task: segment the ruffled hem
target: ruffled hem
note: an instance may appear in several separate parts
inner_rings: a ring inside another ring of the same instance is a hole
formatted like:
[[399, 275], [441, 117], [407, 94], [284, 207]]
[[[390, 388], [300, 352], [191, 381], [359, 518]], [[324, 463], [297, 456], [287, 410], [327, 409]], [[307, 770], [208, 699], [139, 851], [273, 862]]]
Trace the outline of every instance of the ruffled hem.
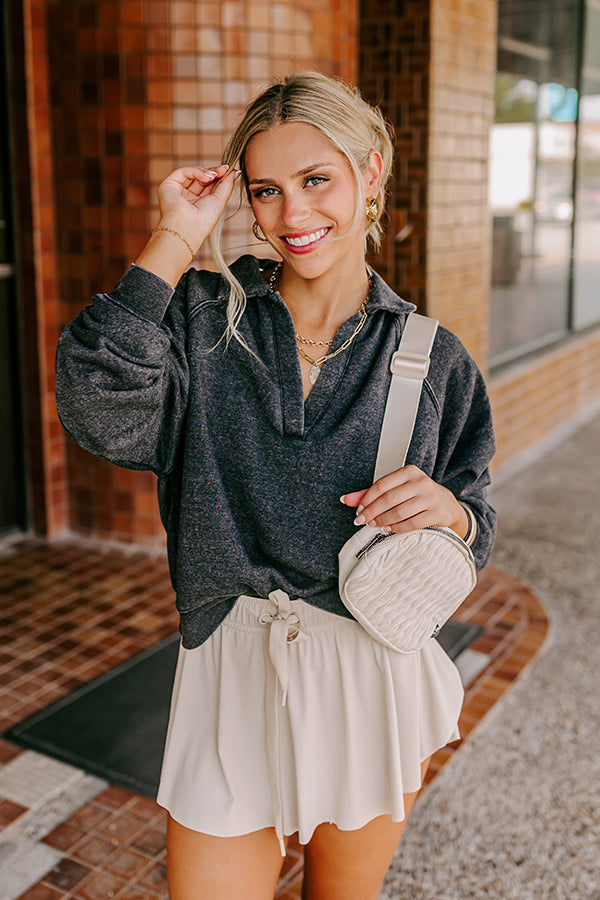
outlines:
[[435, 639], [411, 655], [395, 653], [372, 639], [358, 623], [315, 608], [299, 600], [291, 602], [306, 638], [287, 645], [288, 689], [287, 704], [279, 709], [277, 743], [278, 785], [274, 785], [265, 708], [268, 660], [267, 629], [257, 621], [267, 601], [242, 597], [224, 622], [203, 645], [191, 651], [180, 648], [158, 800], [181, 825], [216, 836], [237, 836], [276, 824], [273, 797], [279, 786], [283, 835], [298, 832], [300, 843], [307, 844], [318, 824], [330, 821], [342, 830], [355, 830], [383, 813], [399, 822], [405, 818], [403, 795], [421, 788], [420, 763], [443, 745], [459, 738], [457, 723], [464, 696], [458, 670]]

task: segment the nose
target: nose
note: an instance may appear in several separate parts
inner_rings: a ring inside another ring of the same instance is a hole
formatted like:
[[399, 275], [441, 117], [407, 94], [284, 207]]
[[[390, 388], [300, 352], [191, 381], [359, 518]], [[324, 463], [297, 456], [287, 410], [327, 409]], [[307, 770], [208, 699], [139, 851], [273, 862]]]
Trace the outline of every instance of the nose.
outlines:
[[281, 210], [281, 215], [282, 223], [287, 227], [297, 227], [310, 219], [311, 212], [302, 193], [296, 191], [284, 194]]

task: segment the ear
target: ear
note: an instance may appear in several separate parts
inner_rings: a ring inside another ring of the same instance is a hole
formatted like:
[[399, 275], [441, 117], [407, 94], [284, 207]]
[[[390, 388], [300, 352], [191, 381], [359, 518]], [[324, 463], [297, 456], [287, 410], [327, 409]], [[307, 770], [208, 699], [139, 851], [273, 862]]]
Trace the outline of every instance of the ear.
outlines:
[[376, 197], [380, 187], [383, 167], [383, 162], [381, 154], [377, 150], [372, 149], [369, 154], [368, 162], [364, 174], [364, 181], [366, 197]]

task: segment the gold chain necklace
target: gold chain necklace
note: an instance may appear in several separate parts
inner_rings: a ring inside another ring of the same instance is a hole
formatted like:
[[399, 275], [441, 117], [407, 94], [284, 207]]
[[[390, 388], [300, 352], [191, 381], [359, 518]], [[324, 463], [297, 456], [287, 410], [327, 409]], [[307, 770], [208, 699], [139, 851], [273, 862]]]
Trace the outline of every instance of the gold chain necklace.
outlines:
[[[309, 379], [312, 385], [316, 383], [325, 362], [333, 358], [343, 351], [348, 348], [354, 339], [362, 329], [367, 319], [367, 313], [366, 306], [369, 300], [373, 284], [373, 276], [369, 271], [368, 275], [369, 283], [369, 287], [366, 299], [362, 303], [359, 311], [362, 317], [351, 336], [343, 342], [337, 350], [332, 353], [322, 356], [315, 360], [311, 357], [298, 345], [298, 352], [303, 358], [312, 364], [309, 373]], [[268, 281], [268, 290], [273, 293], [275, 289], [276, 282], [282, 267], [281, 260], [275, 267]], [[334, 340], [328, 342], [312, 341], [304, 338], [296, 333], [296, 340], [315, 346], [330, 346]]]
[[310, 346], [325, 347], [331, 346], [334, 340], [332, 339], [328, 341], [320, 340], [313, 340], [306, 338], [300, 334], [296, 333], [296, 338], [298, 342], [303, 343]]

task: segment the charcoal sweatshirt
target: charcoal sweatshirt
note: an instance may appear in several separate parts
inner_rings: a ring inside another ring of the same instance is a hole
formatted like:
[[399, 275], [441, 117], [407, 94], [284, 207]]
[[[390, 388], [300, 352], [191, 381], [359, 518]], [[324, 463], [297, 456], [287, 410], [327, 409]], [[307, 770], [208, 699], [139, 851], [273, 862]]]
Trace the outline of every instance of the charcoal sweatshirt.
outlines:
[[[268, 262], [244, 255], [231, 268], [247, 292], [247, 305], [239, 327], [255, 358], [235, 340], [218, 343], [226, 326], [227, 282], [217, 273], [190, 269], [175, 288], [144, 269], [133, 264], [110, 294], [99, 294], [63, 331], [57, 351], [57, 404], [62, 424], [82, 447], [120, 466], [156, 472], [160, 506], [184, 647], [197, 647], [217, 628], [241, 594], [264, 597], [277, 587], [322, 609], [350, 618], [338, 595], [337, 558], [341, 546], [355, 531], [353, 510], [340, 503], [340, 495], [371, 486], [390, 377], [389, 362], [413, 305], [403, 301], [375, 274], [366, 324], [348, 348], [326, 363], [308, 398], [304, 398], [293, 320], [279, 293], [270, 293], [261, 270]], [[472, 549], [479, 569], [488, 561], [495, 533], [495, 513], [486, 500], [488, 464], [495, 450], [490, 409], [483, 377], [459, 340], [447, 330], [439, 327], [407, 459], [472, 507], [479, 530]], [[332, 352], [351, 335], [359, 320], [358, 312], [341, 325], [333, 341]]]

